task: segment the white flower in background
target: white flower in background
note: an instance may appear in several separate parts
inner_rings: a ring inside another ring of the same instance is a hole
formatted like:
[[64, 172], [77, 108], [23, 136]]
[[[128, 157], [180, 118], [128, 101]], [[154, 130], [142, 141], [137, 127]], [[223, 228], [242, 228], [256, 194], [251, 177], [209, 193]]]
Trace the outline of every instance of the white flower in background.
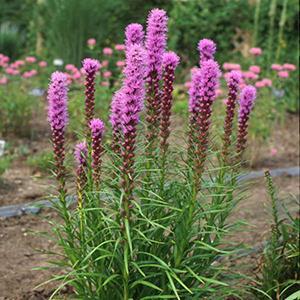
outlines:
[[53, 65], [57, 66], [61, 66], [65, 63], [64, 62], [62, 59], [58, 58], [53, 60]]
[[0, 157], [3, 156], [4, 152], [5, 145], [5, 141], [4, 140], [0, 140]]

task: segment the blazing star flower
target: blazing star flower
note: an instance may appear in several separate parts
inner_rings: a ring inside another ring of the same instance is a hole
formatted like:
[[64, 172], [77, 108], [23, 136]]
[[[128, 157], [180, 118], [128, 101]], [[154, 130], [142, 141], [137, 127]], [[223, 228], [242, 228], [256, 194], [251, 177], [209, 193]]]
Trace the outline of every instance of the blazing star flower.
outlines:
[[122, 93], [122, 89], [120, 89], [113, 95], [110, 110], [110, 115], [109, 120], [112, 126], [113, 130], [113, 134], [111, 147], [113, 151], [117, 154], [120, 154], [120, 140], [122, 129], [122, 113], [123, 109], [122, 108], [124, 96]]
[[133, 170], [135, 153], [136, 133], [136, 129], [139, 119], [139, 113], [143, 107], [143, 102], [145, 94], [144, 84], [144, 80], [146, 73], [146, 68], [145, 64], [146, 58], [146, 53], [142, 46], [138, 45], [133, 45], [126, 49], [126, 66], [124, 69], [124, 76], [122, 92], [121, 121], [123, 136], [122, 152], [123, 166], [123, 174], [122, 172], [123, 181], [122, 185], [124, 190], [123, 206], [126, 218], [129, 219], [129, 203], [133, 197], [134, 169]]
[[167, 15], [165, 11], [160, 9], [154, 9], [150, 11], [147, 22], [146, 40], [145, 44], [147, 52], [148, 58], [148, 75], [152, 72], [157, 73], [160, 77], [162, 70], [162, 61], [164, 52], [165, 52], [167, 40], [167, 29], [168, 31], [167, 25], [168, 19]]
[[261, 48], [257, 48], [253, 47], [255, 48], [251, 48], [249, 52], [251, 52], [249, 53], [255, 56], [259, 56], [262, 55], [262, 49]]
[[256, 97], [256, 90], [254, 86], [248, 85], [243, 89], [241, 93], [239, 105], [238, 124], [237, 150], [237, 152], [241, 159], [241, 157], [242, 153], [246, 147], [248, 123], [250, 113], [253, 108]]
[[85, 110], [87, 126], [88, 128], [90, 123], [94, 116], [95, 98], [94, 93], [95, 95], [95, 79], [96, 73], [99, 69], [100, 68], [100, 64], [98, 60], [89, 58], [85, 58], [82, 63], [85, 73], [86, 73], [85, 92], [86, 97], [85, 98]]
[[126, 57], [126, 66], [124, 69], [124, 77], [122, 93], [124, 95], [122, 117], [122, 129], [125, 134], [131, 132], [137, 124], [139, 119], [138, 114], [143, 108], [143, 102], [145, 94], [144, 84], [145, 68], [145, 51], [141, 46], [137, 45], [133, 45], [128, 49]]
[[219, 80], [221, 73], [218, 64], [213, 60], [209, 60], [202, 62], [201, 68], [200, 68], [192, 74], [192, 85], [189, 92], [190, 96], [189, 106], [190, 116], [189, 150], [189, 154], [192, 154], [195, 159], [193, 164], [195, 175], [195, 183], [197, 190], [200, 188], [200, 181], [202, 174], [207, 151], [210, 120], [212, 109], [212, 104], [216, 97], [216, 90], [219, 84]]
[[93, 119], [90, 123], [91, 136], [92, 140], [92, 160], [93, 176], [96, 186], [98, 186], [100, 182], [101, 164], [102, 163], [101, 158], [103, 151], [102, 143], [102, 139], [105, 128], [105, 126], [103, 122], [99, 119]]
[[87, 157], [88, 153], [87, 144], [86, 142], [83, 142], [76, 144], [74, 152], [74, 157], [76, 162], [78, 166], [82, 167], [82, 166], [86, 167], [87, 161]]
[[68, 97], [67, 78], [65, 74], [59, 71], [52, 73], [51, 80], [48, 90], [48, 94], [47, 98], [48, 102], [48, 120], [51, 128], [52, 134], [52, 140], [54, 151], [54, 155], [56, 163], [56, 176], [59, 183], [59, 189], [62, 194], [65, 190], [64, 173], [64, 163], [65, 153], [64, 146], [65, 136], [64, 138], [65, 131], [68, 121], [68, 116], [67, 105]]
[[143, 26], [140, 24], [136, 23], [132, 23], [127, 26], [125, 30], [125, 47], [128, 47], [135, 44], [142, 45], [143, 45], [144, 39], [144, 33]]
[[231, 144], [231, 138], [233, 125], [233, 121], [235, 113], [236, 104], [239, 90], [240, 82], [241, 84], [242, 77], [241, 73], [238, 71], [231, 71], [227, 79], [228, 93], [228, 98], [226, 102], [226, 115], [224, 125], [224, 138], [223, 151], [222, 151], [225, 162], [227, 162], [227, 158], [229, 150], [229, 148]]
[[77, 165], [76, 171], [77, 179], [77, 183], [78, 201], [79, 207], [82, 207], [82, 197], [81, 193], [84, 188], [86, 184], [87, 179], [86, 172], [87, 165], [88, 151], [87, 143], [85, 142], [80, 142], [82, 143], [78, 143], [75, 147], [74, 153], [74, 157]]
[[170, 134], [170, 128], [169, 130], [172, 103], [172, 99], [173, 85], [175, 77], [175, 70], [180, 61], [180, 59], [175, 52], [169, 51], [171, 52], [166, 52], [163, 56], [163, 67], [164, 71], [163, 82], [164, 82], [163, 87], [163, 91], [161, 111], [160, 130], [160, 135], [162, 139], [161, 142], [161, 149], [165, 155], [168, 147], [167, 140]]
[[199, 41], [198, 46], [198, 50], [200, 54], [200, 58], [199, 65], [201, 66], [203, 62], [214, 58], [214, 55], [216, 51], [216, 45], [213, 40], [207, 39], [203, 39]]

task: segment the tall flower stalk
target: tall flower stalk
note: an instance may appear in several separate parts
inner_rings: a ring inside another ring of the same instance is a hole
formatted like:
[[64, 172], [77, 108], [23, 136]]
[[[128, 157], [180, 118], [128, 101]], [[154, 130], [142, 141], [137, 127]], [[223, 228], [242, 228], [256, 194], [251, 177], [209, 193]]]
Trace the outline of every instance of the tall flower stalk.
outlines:
[[96, 188], [99, 188], [101, 171], [102, 158], [101, 158], [103, 151], [102, 140], [105, 127], [104, 123], [99, 119], [92, 119], [90, 123], [91, 137], [92, 159], [92, 165], [93, 177], [94, 183]]
[[95, 103], [95, 80], [96, 74], [100, 67], [100, 64], [98, 60], [89, 58], [85, 58], [82, 63], [85, 74], [85, 109], [86, 125], [88, 134], [89, 136], [89, 126], [91, 121], [94, 117]]
[[55, 171], [56, 177], [58, 184], [58, 189], [63, 198], [66, 193], [65, 182], [65, 169], [64, 165], [65, 155], [65, 131], [68, 121], [68, 114], [67, 107], [68, 97], [67, 78], [65, 74], [57, 71], [53, 73], [51, 77], [51, 81], [48, 90], [48, 94], [47, 98], [48, 102], [48, 120], [51, 128], [52, 136], [52, 141], [54, 153], [55, 165], [56, 169]]
[[163, 91], [161, 111], [160, 126], [160, 133], [161, 141], [160, 145], [162, 165], [161, 167], [162, 175], [161, 180], [161, 184], [164, 185], [165, 175], [165, 171], [166, 157], [169, 144], [167, 140], [170, 134], [170, 120], [172, 104], [173, 99], [172, 94], [174, 87], [173, 87], [175, 76], [175, 70], [180, 60], [176, 53], [170, 51], [164, 54], [163, 59], [163, 71], [164, 69], [163, 78]]
[[[131, 201], [133, 200], [134, 178], [134, 170], [135, 154], [137, 131], [137, 125], [139, 121], [139, 114], [143, 107], [143, 102], [145, 94], [144, 83], [145, 71], [145, 52], [143, 47], [139, 45], [133, 45], [126, 49], [126, 66], [124, 69], [124, 78], [122, 90], [122, 116], [121, 114], [123, 136], [122, 153], [123, 166], [122, 167], [122, 186], [124, 193], [122, 204], [123, 211], [122, 214], [123, 230], [125, 239], [124, 242], [124, 257], [128, 261], [130, 252], [132, 251], [132, 247], [130, 235], [130, 215]], [[125, 268], [123, 271], [123, 291], [124, 299], [129, 299], [129, 272]]]
[[146, 40], [145, 44], [147, 52], [147, 77], [146, 81], [147, 85], [147, 100], [146, 98], [147, 114], [146, 118], [147, 126], [147, 134], [146, 138], [148, 143], [147, 156], [151, 158], [153, 157], [155, 146], [154, 144], [158, 137], [159, 130], [161, 103], [160, 80], [162, 73], [163, 54], [165, 52], [167, 40], [167, 26], [168, 18], [164, 10], [157, 9], [153, 9], [150, 13], [147, 21]]
[[193, 82], [196, 86], [195, 88], [199, 94], [194, 95], [194, 103], [190, 103], [194, 105], [195, 115], [191, 119], [196, 123], [191, 125], [192, 131], [192, 137], [193, 149], [195, 149], [195, 158], [193, 166], [194, 168], [194, 173], [195, 194], [200, 188], [200, 182], [204, 168], [204, 163], [206, 159], [209, 137], [209, 129], [211, 121], [212, 105], [216, 97], [216, 90], [219, 83], [220, 71], [218, 64], [213, 60], [208, 60], [203, 62], [201, 67], [194, 76], [194, 81], [199, 79], [199, 82]]
[[240, 81], [241, 83], [241, 73], [237, 71], [231, 71], [229, 74], [227, 81], [228, 91], [228, 97], [226, 103], [226, 114], [224, 124], [223, 151], [222, 149], [223, 159], [226, 164], [227, 162], [229, 151], [229, 149], [231, 145], [231, 138], [233, 127], [233, 121], [235, 113], [236, 105], [238, 96]]
[[87, 182], [87, 162], [88, 150], [86, 142], [80, 142], [82, 143], [78, 143], [75, 147], [74, 156], [77, 166], [76, 168], [77, 186], [77, 193], [78, 207], [82, 209], [82, 193]]
[[237, 150], [238, 160], [241, 160], [242, 156], [243, 153], [246, 147], [248, 128], [248, 123], [251, 111], [252, 111], [256, 97], [256, 90], [254, 86], [248, 85], [241, 91], [240, 102], [239, 102], [238, 125], [238, 132], [236, 150]]
[[111, 104], [109, 121], [110, 121], [112, 128], [112, 139], [111, 148], [116, 155], [120, 156], [121, 152], [121, 148], [120, 146], [122, 143], [122, 122], [121, 118], [122, 114], [123, 99], [124, 97], [122, 93], [122, 89], [120, 89], [113, 95]]
[[122, 113], [121, 118], [122, 122], [123, 142], [122, 147], [123, 169], [123, 183], [122, 183], [124, 191], [124, 209], [126, 218], [129, 219], [129, 203], [133, 196], [134, 172], [134, 163], [137, 125], [139, 121], [139, 114], [143, 107], [143, 102], [145, 94], [144, 84], [145, 70], [145, 50], [139, 45], [133, 45], [127, 50], [126, 57], [126, 66], [124, 70], [124, 79], [122, 91]]

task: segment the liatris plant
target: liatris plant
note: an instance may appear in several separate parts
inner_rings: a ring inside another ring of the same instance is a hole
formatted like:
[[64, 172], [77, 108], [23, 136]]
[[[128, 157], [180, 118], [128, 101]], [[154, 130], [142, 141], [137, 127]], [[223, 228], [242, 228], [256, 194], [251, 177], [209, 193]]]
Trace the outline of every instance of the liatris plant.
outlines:
[[102, 143], [102, 138], [104, 131], [105, 127], [103, 122], [99, 119], [92, 119], [90, 123], [91, 136], [92, 144], [91, 142], [92, 148], [92, 165], [94, 184], [95, 182], [96, 187], [99, 187], [100, 179], [101, 166], [102, 160], [101, 158], [103, 150]]
[[67, 83], [67, 79], [66, 75], [60, 72], [54, 72], [51, 77], [51, 80], [48, 91], [48, 120], [51, 128], [52, 134], [52, 140], [54, 156], [56, 167], [55, 171], [57, 180], [59, 185], [59, 190], [61, 194], [65, 194], [65, 169], [64, 165], [65, 153], [65, 129], [67, 125], [68, 121], [67, 100], [68, 102], [67, 90], [68, 92]]
[[143, 102], [145, 94], [144, 85], [144, 78], [146, 69], [145, 66], [145, 51], [140, 45], [133, 45], [127, 50], [126, 59], [126, 65], [124, 72], [125, 77], [122, 90], [123, 99], [122, 102], [122, 113], [121, 117], [123, 136], [122, 154], [123, 162], [123, 177], [124, 199], [124, 207], [126, 218], [129, 218], [129, 203], [132, 199], [133, 195], [134, 173], [133, 167], [134, 165], [134, 161], [137, 125], [139, 120], [139, 113], [143, 107]]
[[198, 79], [200, 81], [194, 83], [198, 85], [199, 93], [195, 99], [195, 103], [191, 102], [191, 106], [197, 107], [197, 111], [192, 111], [192, 117], [189, 119], [196, 123], [190, 124], [192, 137], [191, 141], [193, 144], [191, 148], [195, 150], [195, 159], [194, 164], [195, 174], [194, 172], [195, 179], [196, 191], [199, 189], [200, 181], [203, 171], [204, 163], [206, 158], [208, 145], [209, 126], [211, 121], [212, 105], [216, 97], [216, 89], [218, 85], [218, 81], [220, 76], [220, 72], [218, 64], [213, 60], [208, 60], [203, 62], [199, 71], [198, 78], [195, 73], [194, 80]]
[[75, 146], [74, 157], [77, 164], [76, 174], [77, 178], [77, 188], [78, 206], [82, 208], [82, 192], [87, 182], [87, 159], [88, 151], [86, 142], [82, 142], [80, 143], [79, 143]]
[[[64, 268], [65, 273], [54, 278], [60, 280], [73, 287], [76, 299], [145, 299], [225, 299], [229, 296], [238, 296], [236, 283], [232, 289], [231, 278], [223, 267], [221, 257], [233, 252], [232, 246], [227, 243], [225, 238], [235, 225], [228, 217], [233, 208], [233, 197], [239, 197], [241, 193], [232, 193], [237, 186], [230, 181], [232, 173], [236, 174], [236, 169], [230, 163], [225, 169], [223, 165], [210, 167], [210, 158], [216, 156], [210, 132], [211, 115], [220, 73], [217, 62], [211, 59], [202, 62], [201, 67], [194, 70], [190, 98], [190, 148], [193, 153], [186, 162], [186, 148], [184, 144], [177, 148], [167, 141], [171, 133], [170, 122], [175, 69], [180, 60], [175, 53], [164, 53], [166, 45], [166, 13], [158, 9], [151, 11], [148, 22], [146, 49], [138, 42], [126, 46], [126, 58], [122, 86], [112, 99], [110, 121], [118, 152], [110, 145], [103, 143], [103, 123], [99, 120], [91, 120], [87, 151], [81, 151], [82, 147], [78, 147], [78, 175], [85, 168], [87, 179], [78, 195], [79, 207], [58, 206], [58, 211], [62, 210], [63, 222], [53, 227], [64, 255], [58, 266]], [[149, 161], [148, 153], [143, 147], [149, 143], [149, 131], [139, 130], [145, 98], [147, 106], [145, 119], [149, 121], [149, 110], [157, 115], [146, 127], [156, 125], [152, 140], [162, 158], [145, 171], [145, 162]], [[226, 176], [218, 176], [218, 169], [224, 170]], [[148, 82], [147, 90], [150, 94], [146, 96], [144, 84]], [[241, 107], [245, 106], [244, 91], [241, 102]], [[86, 153], [87, 161], [83, 159], [82, 153]], [[162, 93], [158, 89], [162, 80]], [[108, 155], [102, 160], [104, 150]], [[161, 181], [156, 174], [162, 174]]]
[[216, 51], [216, 45], [213, 40], [207, 39], [201, 39], [198, 44], [198, 48], [200, 55], [199, 65], [201, 66], [203, 62], [208, 61], [206, 60], [214, 59], [214, 55]]
[[226, 103], [226, 114], [224, 124], [224, 134], [223, 141], [224, 139], [223, 148], [223, 158], [225, 163], [227, 162], [227, 158], [229, 153], [229, 149], [231, 145], [231, 138], [233, 127], [233, 122], [238, 95], [240, 82], [241, 82], [241, 73], [237, 71], [231, 71], [229, 74], [227, 81], [228, 91], [228, 97]]
[[144, 33], [143, 26], [140, 24], [136, 23], [132, 23], [127, 26], [125, 32], [125, 45], [127, 48], [132, 45], [136, 44], [141, 45], [143, 45], [144, 41]]
[[85, 89], [85, 108], [86, 120], [87, 128], [88, 128], [91, 121], [94, 117], [95, 99], [95, 79], [96, 73], [99, 69], [100, 68], [100, 64], [98, 60], [94, 59], [87, 58], [83, 60], [83, 68], [86, 74]]
[[242, 154], [246, 147], [246, 140], [248, 129], [248, 122], [250, 114], [251, 111], [254, 105], [254, 102], [256, 98], [256, 89], [252, 86], [246, 86], [241, 92], [240, 100], [239, 104], [238, 125], [237, 147], [237, 151], [239, 158], [240, 158]]
[[122, 112], [123, 98], [122, 89], [121, 89], [115, 93], [112, 98], [110, 111], [111, 111], [109, 119], [112, 127], [112, 142], [111, 147], [115, 154], [120, 155], [121, 148], [120, 148], [122, 132], [122, 123], [121, 118]]
[[147, 52], [147, 77], [146, 81], [147, 85], [147, 115], [146, 119], [148, 126], [147, 133], [148, 147], [147, 151], [150, 158], [153, 158], [154, 144], [158, 135], [159, 124], [161, 104], [160, 81], [162, 71], [163, 55], [165, 51], [167, 40], [167, 26], [168, 18], [164, 10], [154, 9], [150, 13], [147, 22], [146, 38], [145, 45]]

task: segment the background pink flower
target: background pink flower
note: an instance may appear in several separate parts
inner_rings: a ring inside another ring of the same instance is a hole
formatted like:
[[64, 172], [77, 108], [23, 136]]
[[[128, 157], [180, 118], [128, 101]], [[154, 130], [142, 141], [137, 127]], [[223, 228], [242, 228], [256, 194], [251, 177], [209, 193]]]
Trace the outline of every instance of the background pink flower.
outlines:
[[113, 54], [113, 50], [111, 48], [107, 47], [106, 46], [103, 50], [103, 54], [106, 55], [111, 56]]
[[259, 74], [261, 70], [262, 69], [258, 66], [254, 65], [249, 67], [249, 71], [253, 72], [254, 73]]
[[257, 47], [252, 47], [254, 48], [251, 48], [249, 52], [251, 52], [249, 53], [255, 56], [259, 56], [262, 55], [262, 49]]
[[286, 71], [280, 71], [276, 74], [281, 78], [288, 78], [289, 77], [289, 73]]
[[39, 67], [43, 68], [47, 67], [47, 62], [45, 61], [40, 61], [38, 65], [39, 65]]

